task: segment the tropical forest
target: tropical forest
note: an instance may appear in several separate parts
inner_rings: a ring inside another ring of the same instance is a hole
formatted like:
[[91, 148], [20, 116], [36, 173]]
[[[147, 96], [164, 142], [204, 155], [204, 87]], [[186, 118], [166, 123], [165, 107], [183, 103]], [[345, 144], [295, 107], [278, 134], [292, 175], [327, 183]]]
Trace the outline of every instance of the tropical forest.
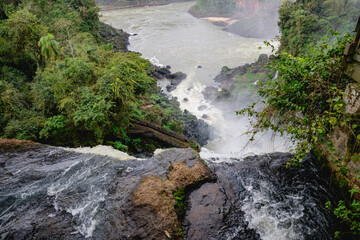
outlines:
[[1, 0], [0, 5], [0, 239], [118, 239], [257, 240], [360, 239], [360, 0], [77, 0]]

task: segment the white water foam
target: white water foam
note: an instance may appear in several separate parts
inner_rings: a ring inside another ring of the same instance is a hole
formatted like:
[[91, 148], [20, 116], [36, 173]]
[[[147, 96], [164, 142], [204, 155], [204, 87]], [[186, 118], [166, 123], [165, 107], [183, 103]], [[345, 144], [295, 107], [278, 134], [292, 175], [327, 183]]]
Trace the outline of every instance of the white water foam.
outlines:
[[[245, 214], [245, 220], [249, 223], [249, 227], [256, 230], [260, 235], [262, 240], [275, 240], [282, 239], [301, 240], [304, 238], [294, 229], [297, 225], [296, 221], [303, 217], [305, 207], [299, 202], [303, 197], [287, 195], [282, 201], [272, 201], [269, 196], [273, 190], [271, 185], [264, 181], [259, 181], [260, 186], [259, 189], [254, 189], [252, 184], [243, 187], [251, 194], [243, 200], [242, 210]], [[285, 206], [295, 206], [285, 211], [281, 208]]]
[[67, 149], [67, 150], [76, 152], [81, 153], [87, 153], [100, 155], [107, 156], [121, 160], [125, 161], [128, 160], [134, 159], [134, 157], [132, 157], [126, 153], [121, 151], [117, 150], [110, 146], [100, 145], [93, 147], [68, 148]]
[[154, 151], [154, 155], [157, 155], [161, 153], [166, 151], [166, 149], [157, 149]]
[[145, 58], [147, 59], [154, 65], [158, 66], [159, 67], [164, 67], [164, 65], [159, 63], [161, 62], [155, 57], [157, 56], [154, 56], [150, 58]]
[[[75, 226], [76, 231], [88, 238], [91, 237], [98, 223], [97, 216], [99, 205], [104, 202], [107, 194], [106, 190], [102, 187], [107, 181], [108, 173], [101, 171], [110, 162], [115, 160], [109, 159], [101, 159], [95, 155], [92, 155], [78, 161], [64, 171], [59, 179], [50, 185], [47, 189], [47, 194], [50, 196], [55, 196], [53, 205], [56, 211], [60, 211], [65, 210], [79, 220], [79, 225]], [[83, 186], [83, 190], [79, 194], [83, 196], [77, 200], [64, 204], [64, 198], [70, 193], [80, 186]], [[112, 151], [112, 147], [103, 146], [92, 148], [82, 148], [77, 152], [88, 153], [96, 153], [100, 152], [104, 155], [109, 156], [109, 154], [104, 154], [105, 150]], [[111, 157], [123, 160], [131, 157], [126, 154], [119, 153], [115, 154], [110, 154]]]

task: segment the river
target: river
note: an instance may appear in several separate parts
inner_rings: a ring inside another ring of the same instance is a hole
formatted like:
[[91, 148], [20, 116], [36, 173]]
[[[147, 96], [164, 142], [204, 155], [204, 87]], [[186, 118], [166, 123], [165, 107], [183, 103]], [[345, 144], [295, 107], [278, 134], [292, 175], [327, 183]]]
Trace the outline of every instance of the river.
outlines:
[[[205, 20], [195, 18], [187, 12], [194, 2], [184, 2], [160, 6], [138, 8], [108, 11], [101, 12], [101, 21], [109, 24], [116, 28], [120, 28], [131, 34], [129, 50], [139, 52], [146, 58], [151, 60], [154, 64], [170, 65], [173, 72], [181, 71], [187, 74], [187, 78], [170, 95], [178, 98], [181, 108], [188, 110], [199, 118], [206, 114], [206, 120], [213, 128], [214, 138], [202, 151], [202, 157], [221, 156], [235, 157], [279, 151], [285, 152], [289, 149], [285, 138], [274, 137], [272, 133], [263, 134], [257, 138], [254, 144], [249, 143], [249, 137], [243, 134], [249, 130], [249, 120], [245, 117], [235, 116], [235, 110], [239, 110], [238, 107], [245, 107], [252, 102], [247, 99], [242, 99], [243, 103], [218, 107], [205, 100], [202, 92], [206, 86], [213, 86], [218, 87], [214, 80], [215, 76], [221, 72], [222, 66], [235, 67], [256, 61], [260, 53], [271, 54], [271, 49], [265, 48], [263, 41], [271, 39], [258, 39], [244, 38], [224, 31], [219, 27]], [[190, 99], [184, 102], [184, 98]]]
[[[341, 225], [334, 215], [324, 207], [326, 201], [338, 202], [339, 192], [329, 178], [329, 173], [309, 154], [303, 162], [303, 167], [286, 168], [286, 163], [292, 156], [287, 153], [270, 153], [277, 151], [288, 151], [286, 139], [276, 138], [270, 133], [265, 134], [253, 144], [246, 147], [248, 138], [243, 135], [250, 120], [234, 116], [235, 105], [217, 107], [206, 101], [201, 93], [205, 86], [217, 86], [213, 79], [220, 71], [223, 65], [233, 67], [256, 60], [259, 54], [267, 50], [258, 50], [264, 39], [246, 39], [225, 32], [208, 22], [193, 17], [186, 11], [194, 2], [188, 2], [159, 6], [102, 12], [102, 20], [135, 35], [130, 38], [129, 50], [138, 51], [156, 64], [171, 65], [173, 71], [183, 71], [188, 76], [169, 97], [178, 97], [182, 109], [186, 109], [201, 118], [204, 113], [211, 117], [205, 120], [214, 127], [215, 139], [202, 149], [201, 155], [216, 176], [216, 180], [209, 181], [187, 193], [187, 204], [180, 230], [188, 240], [323, 240], [333, 239], [333, 234]], [[30, 148], [18, 149], [22, 144], [15, 142], [15, 148], [0, 153], [0, 239], [101, 239], [168, 239], [170, 229], [159, 229], [159, 218], [151, 219], [157, 213], [146, 204], [139, 208], [134, 206], [133, 194], [146, 175], [155, 175], [163, 182], [169, 181], [168, 173], [175, 162], [190, 163], [198, 158], [191, 149], [180, 149], [158, 150], [151, 159], [137, 159], [105, 145], [92, 148], [68, 149], [43, 145]], [[148, 237], [154, 232], [159, 232], [160, 238]], [[269, 153], [264, 155], [257, 155], [245, 158], [247, 154]], [[197, 108], [202, 105], [207, 106], [203, 112]], [[145, 209], [150, 216], [143, 216]], [[249, 102], [244, 99], [243, 106]], [[183, 101], [185, 97], [190, 101]]]

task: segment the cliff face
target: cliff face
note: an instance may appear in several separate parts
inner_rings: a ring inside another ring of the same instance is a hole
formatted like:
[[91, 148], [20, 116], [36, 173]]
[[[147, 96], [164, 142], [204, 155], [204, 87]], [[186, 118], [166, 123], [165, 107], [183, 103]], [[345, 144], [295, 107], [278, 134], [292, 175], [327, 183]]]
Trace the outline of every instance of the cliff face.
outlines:
[[180, 2], [191, 1], [189, 0], [95, 0], [95, 3], [99, 6], [100, 6], [102, 10], [108, 10], [120, 8], [143, 7], [142, 6], [162, 5], [168, 4], [174, 2]]
[[280, 1], [275, 0], [269, 1], [249, 0], [237, 0], [236, 2], [236, 6], [237, 10], [243, 14], [241, 15], [250, 15], [248, 16], [261, 14], [262, 15], [270, 16], [275, 13], [276, 15], [279, 5], [280, 5]]
[[229, 0], [225, 1], [221, 0], [200, 0], [191, 8], [191, 12], [195, 15], [199, 17], [224, 16], [237, 18], [247, 16], [260, 15], [258, 14], [270, 16], [275, 13], [276, 14], [281, 1], [279, 0]]
[[224, 17], [232, 19], [230, 24], [218, 23], [218, 25], [225, 26], [225, 30], [245, 37], [266, 38], [274, 38], [278, 33], [277, 20], [278, 22], [278, 14], [277, 12], [281, 2], [280, 0], [230, 0], [226, 1], [216, 0], [200, 0], [188, 11], [193, 15], [197, 17]]
[[[330, 168], [333, 170], [338, 179], [345, 179], [347, 182], [349, 187], [358, 190], [360, 193], [360, 186], [359, 171], [360, 167], [359, 154], [358, 155], [359, 149], [355, 142], [355, 137], [353, 131], [347, 127], [338, 126], [333, 131], [330, 138], [331, 146], [328, 142], [320, 145], [318, 148], [320, 155], [326, 159]], [[346, 105], [346, 114], [354, 118], [360, 114], [360, 88], [357, 83], [352, 83], [347, 86], [343, 100]], [[343, 162], [342, 158], [349, 159]]]

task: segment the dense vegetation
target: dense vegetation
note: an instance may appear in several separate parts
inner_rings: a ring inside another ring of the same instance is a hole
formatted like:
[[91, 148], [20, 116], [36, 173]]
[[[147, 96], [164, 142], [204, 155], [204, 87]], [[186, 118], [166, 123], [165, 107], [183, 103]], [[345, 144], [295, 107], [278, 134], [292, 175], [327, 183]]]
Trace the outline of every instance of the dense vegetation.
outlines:
[[[99, 23], [98, 10], [93, 0], [54, 0], [50, 1], [38, 0], [10, 1], [0, 2], [0, 137], [32, 140], [56, 145], [79, 146], [112, 143], [116, 148], [127, 149], [127, 145], [144, 145], [141, 139], [132, 139], [127, 136], [126, 131], [132, 118], [137, 118], [150, 120], [171, 130], [182, 133], [184, 129], [183, 124], [174, 115], [184, 117], [182, 113], [162, 100], [163, 96], [155, 93], [156, 88], [155, 79], [151, 77], [153, 68], [149, 61], [141, 58], [139, 54], [120, 51], [124, 46], [115, 48], [106, 42], [115, 43], [99, 35], [99, 28], [110, 30]], [[118, 42], [126, 45], [126, 39], [119, 37]], [[155, 148], [154, 144], [150, 141], [149, 148]], [[111, 35], [120, 33], [112, 29]]]
[[359, 16], [360, 5], [360, 1], [356, 0], [297, 0], [299, 1], [286, 0], [279, 10], [279, 26], [281, 34], [280, 42], [281, 42], [280, 50], [296, 55], [302, 52], [305, 48], [309, 48], [308, 44], [313, 44], [326, 34], [329, 28], [341, 32], [339, 33], [351, 32], [355, 29], [355, 25]]
[[[254, 118], [253, 129], [250, 133], [255, 134], [270, 129], [283, 135], [288, 135], [294, 143], [294, 157], [287, 165], [300, 165], [306, 154], [312, 150], [316, 153], [329, 158], [331, 163], [345, 178], [348, 173], [348, 161], [359, 161], [360, 133], [359, 123], [360, 115], [346, 112], [346, 104], [343, 99], [347, 86], [354, 81], [344, 74], [341, 63], [343, 59], [343, 55], [346, 42], [351, 40], [350, 34], [342, 37], [337, 36], [335, 42], [329, 42], [329, 37], [318, 43], [315, 47], [311, 48], [295, 57], [285, 52], [278, 54], [270, 67], [278, 72], [278, 77], [262, 84], [263, 87], [258, 91], [264, 99], [261, 106], [255, 104], [238, 112], [238, 114], [246, 114]], [[334, 211], [337, 216], [351, 225], [351, 229], [355, 235], [360, 236], [360, 204], [355, 199], [350, 202], [341, 201]], [[349, 134], [348, 146], [341, 147], [335, 146], [332, 140], [336, 131], [341, 131]], [[346, 186], [346, 182], [340, 182], [341, 185]], [[352, 190], [351, 196], [358, 190]], [[342, 236], [338, 231], [337, 234], [338, 238]]]
[[[249, 107], [238, 112], [238, 114], [245, 114], [254, 117], [252, 134], [270, 129], [283, 135], [288, 135], [294, 143], [294, 158], [287, 164], [292, 165], [301, 165], [301, 161], [309, 151], [327, 157], [327, 161], [338, 173], [340, 186], [348, 186], [346, 180], [349, 173], [349, 162], [359, 162], [360, 140], [360, 114], [351, 114], [346, 109], [346, 102], [344, 98], [347, 88], [354, 81], [344, 74], [342, 66], [345, 44], [353, 39], [350, 34], [343, 35], [336, 31], [328, 29], [333, 28], [342, 32], [354, 30], [359, 12], [358, 1], [304, 0], [302, 1], [285, 1], [279, 11], [280, 15], [279, 27], [281, 31], [280, 50], [275, 53], [275, 58], [269, 67], [274, 71], [278, 71], [278, 77], [262, 83], [262, 87], [258, 92], [265, 100], [260, 104], [254, 104]], [[360, 236], [360, 202], [353, 197], [359, 199], [358, 190], [352, 189], [344, 201], [340, 201], [336, 207], [327, 202], [327, 208], [332, 210], [337, 217], [348, 223], [352, 232], [356, 239]], [[335, 144], [338, 132], [348, 135], [348, 140], [342, 139], [340, 143]], [[335, 232], [335, 238], [348, 239], [347, 233]], [[317, 42], [327, 32], [331, 33]]]

